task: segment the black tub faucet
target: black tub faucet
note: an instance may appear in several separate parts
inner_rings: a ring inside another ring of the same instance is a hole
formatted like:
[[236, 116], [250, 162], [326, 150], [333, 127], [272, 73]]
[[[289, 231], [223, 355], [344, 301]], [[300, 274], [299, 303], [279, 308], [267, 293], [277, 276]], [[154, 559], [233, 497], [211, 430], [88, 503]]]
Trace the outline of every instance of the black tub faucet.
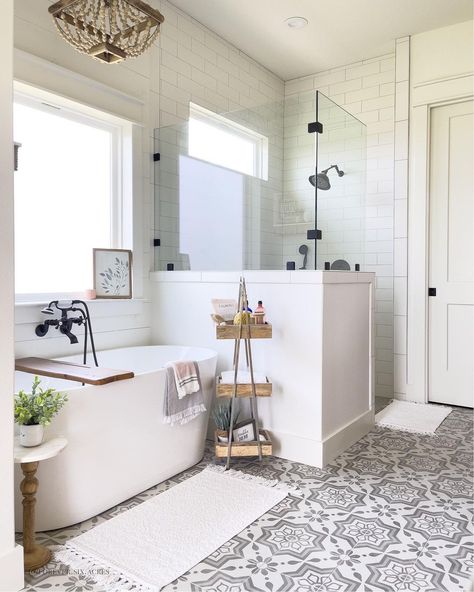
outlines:
[[[48, 333], [50, 326], [58, 330], [70, 340], [70, 344], [78, 344], [78, 337], [71, 332], [74, 325], [80, 326], [84, 325], [85, 329], [84, 338], [84, 344], [83, 363], [86, 364], [87, 356], [87, 346], [88, 336], [90, 333], [91, 346], [95, 364], [98, 365], [93, 335], [89, 311], [87, 304], [82, 300], [60, 301], [56, 300], [49, 303], [41, 312], [46, 315], [51, 316], [55, 315], [57, 310], [61, 313], [59, 318], [49, 318], [35, 327], [35, 332], [38, 337], [43, 337]], [[70, 313], [79, 313], [75, 316], [69, 316]]]

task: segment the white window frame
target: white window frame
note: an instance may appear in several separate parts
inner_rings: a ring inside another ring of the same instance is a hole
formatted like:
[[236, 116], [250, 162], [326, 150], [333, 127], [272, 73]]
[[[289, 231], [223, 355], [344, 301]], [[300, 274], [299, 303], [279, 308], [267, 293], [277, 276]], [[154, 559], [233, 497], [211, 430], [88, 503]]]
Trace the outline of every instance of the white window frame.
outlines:
[[[268, 137], [235, 122], [227, 117], [213, 112], [191, 101], [189, 105], [190, 111], [189, 118], [205, 123], [223, 131], [234, 135], [252, 143], [254, 147], [253, 171], [252, 175], [263, 180], [268, 180]], [[231, 169], [242, 174], [247, 174], [237, 169]], [[200, 158], [195, 155], [189, 153], [189, 157]], [[216, 166], [223, 166], [218, 163], [213, 162]]]
[[[14, 103], [19, 103], [49, 113], [55, 110], [57, 115], [71, 120], [111, 132], [112, 139], [111, 170], [111, 217], [110, 224], [111, 248], [132, 248], [133, 237], [130, 232], [132, 219], [129, 226], [124, 223], [128, 218], [127, 214], [131, 212], [131, 191], [126, 190], [127, 179], [124, 179], [131, 167], [131, 150], [132, 124], [128, 121], [44, 90], [19, 82], [14, 82]], [[36, 293], [15, 293], [15, 302], [19, 304], [28, 303], [42, 303], [55, 299], [66, 299], [84, 296], [81, 292], [68, 292]], [[21, 164], [21, 148], [19, 158]]]

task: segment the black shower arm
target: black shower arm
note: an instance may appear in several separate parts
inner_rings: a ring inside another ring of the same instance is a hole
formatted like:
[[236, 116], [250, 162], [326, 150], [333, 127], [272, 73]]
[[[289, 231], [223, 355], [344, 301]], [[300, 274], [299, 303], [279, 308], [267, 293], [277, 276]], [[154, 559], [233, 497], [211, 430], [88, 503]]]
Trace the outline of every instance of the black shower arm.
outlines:
[[328, 168], [320, 172], [327, 175], [327, 172], [333, 168], [335, 168], [337, 173], [339, 176], [343, 176], [344, 175], [343, 171], [340, 170], [337, 164], [335, 164], [328, 167]]

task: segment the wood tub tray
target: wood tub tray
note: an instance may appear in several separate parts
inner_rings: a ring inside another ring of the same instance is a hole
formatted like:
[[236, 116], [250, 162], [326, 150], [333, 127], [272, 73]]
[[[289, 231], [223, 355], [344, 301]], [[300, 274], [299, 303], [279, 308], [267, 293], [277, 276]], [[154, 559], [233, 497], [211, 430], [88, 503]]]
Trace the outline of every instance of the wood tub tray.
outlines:
[[99, 367], [85, 365], [62, 361], [57, 361], [34, 357], [28, 357], [15, 360], [15, 369], [19, 371], [66, 380], [75, 381], [82, 383], [93, 385], [102, 385], [121, 380], [129, 379], [134, 377], [134, 373], [130, 371], [117, 370]]

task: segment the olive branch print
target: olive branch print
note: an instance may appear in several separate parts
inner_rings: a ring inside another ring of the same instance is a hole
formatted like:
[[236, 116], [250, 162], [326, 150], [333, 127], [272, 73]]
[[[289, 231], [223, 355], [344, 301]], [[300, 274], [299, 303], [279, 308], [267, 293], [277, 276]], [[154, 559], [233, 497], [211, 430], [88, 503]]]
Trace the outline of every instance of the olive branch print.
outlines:
[[129, 265], [128, 260], [123, 260], [116, 256], [114, 263], [102, 272], [98, 273], [101, 278], [101, 286], [106, 294], [117, 296], [120, 296], [122, 290], [127, 288], [129, 275]]

